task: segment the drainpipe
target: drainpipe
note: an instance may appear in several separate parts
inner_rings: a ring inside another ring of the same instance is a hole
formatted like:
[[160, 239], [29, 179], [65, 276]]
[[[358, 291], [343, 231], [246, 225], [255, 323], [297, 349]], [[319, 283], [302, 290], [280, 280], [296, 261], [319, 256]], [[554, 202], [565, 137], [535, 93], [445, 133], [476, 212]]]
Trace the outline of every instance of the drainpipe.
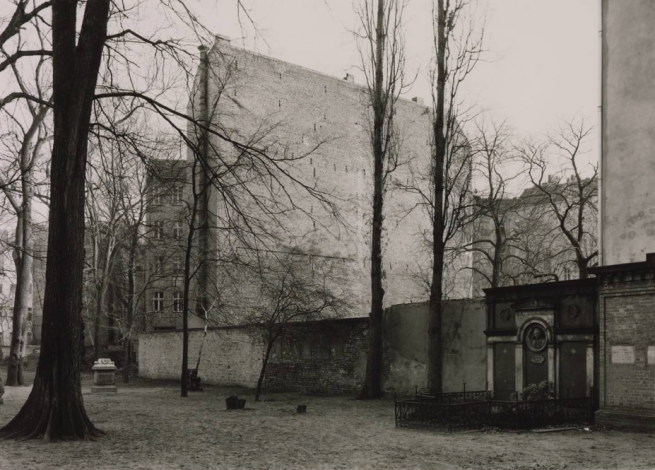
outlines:
[[598, 121], [599, 125], [598, 140], [598, 164], [599, 168], [598, 183], [598, 264], [600, 266], [605, 265], [604, 253], [605, 255], [603, 230], [604, 222], [604, 205], [603, 162], [604, 158], [603, 149], [603, 136], [605, 132], [605, 125], [603, 117], [603, 86], [604, 82], [603, 77], [603, 64], [604, 60], [603, 53], [603, 0], [598, 0], [599, 8], [599, 72], [599, 90]]

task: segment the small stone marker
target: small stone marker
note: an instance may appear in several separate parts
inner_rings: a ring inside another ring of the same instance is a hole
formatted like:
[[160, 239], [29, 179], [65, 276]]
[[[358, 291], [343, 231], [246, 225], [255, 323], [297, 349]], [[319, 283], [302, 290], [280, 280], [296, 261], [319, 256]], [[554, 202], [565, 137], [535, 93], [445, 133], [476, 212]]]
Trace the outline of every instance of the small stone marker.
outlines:
[[306, 405], [298, 405], [296, 410], [298, 414], [301, 414], [306, 413]]
[[91, 388], [91, 393], [117, 393], [117, 388], [115, 384], [115, 375], [116, 367], [113, 361], [108, 358], [102, 358], [97, 360], [92, 368], [94, 375], [94, 384]]

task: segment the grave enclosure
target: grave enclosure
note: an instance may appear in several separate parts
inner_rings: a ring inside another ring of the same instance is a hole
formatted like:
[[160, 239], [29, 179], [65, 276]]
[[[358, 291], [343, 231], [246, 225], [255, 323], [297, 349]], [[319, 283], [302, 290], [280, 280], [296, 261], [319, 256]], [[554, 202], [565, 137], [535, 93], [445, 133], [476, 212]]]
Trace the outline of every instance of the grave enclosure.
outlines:
[[485, 332], [487, 345], [487, 381], [495, 399], [508, 400], [516, 393], [521, 393], [528, 385], [549, 382], [554, 385], [554, 398], [573, 398], [592, 397], [595, 381], [595, 365], [598, 361], [595, 312], [596, 296], [596, 279], [587, 279], [530, 285], [485, 289], [487, 306], [487, 328]]

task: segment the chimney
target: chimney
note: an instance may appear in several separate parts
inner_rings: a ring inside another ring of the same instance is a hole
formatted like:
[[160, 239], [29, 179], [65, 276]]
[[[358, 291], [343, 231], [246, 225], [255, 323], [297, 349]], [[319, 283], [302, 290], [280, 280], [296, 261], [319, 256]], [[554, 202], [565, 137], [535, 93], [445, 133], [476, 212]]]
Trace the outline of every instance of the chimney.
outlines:
[[215, 39], [217, 43], [223, 41], [229, 43], [231, 42], [231, 39], [227, 36], [216, 34], [215, 37]]
[[424, 105], [424, 101], [423, 98], [419, 97], [414, 97], [413, 96], [412, 101], [422, 106]]
[[548, 176], [548, 183], [554, 183], [556, 182], [556, 178], [555, 175], [551, 175], [553, 174], [549, 175]]
[[344, 78], [344, 80], [350, 82], [350, 83], [354, 83], [354, 76], [351, 74], [349, 73], [348, 72]]

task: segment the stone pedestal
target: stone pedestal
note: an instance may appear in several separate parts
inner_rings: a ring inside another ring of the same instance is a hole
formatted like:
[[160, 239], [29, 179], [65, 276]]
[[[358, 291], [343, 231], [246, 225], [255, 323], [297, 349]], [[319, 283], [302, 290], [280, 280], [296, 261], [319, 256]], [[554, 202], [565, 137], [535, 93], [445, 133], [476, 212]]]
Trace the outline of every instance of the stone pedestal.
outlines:
[[107, 358], [101, 358], [101, 359], [96, 360], [92, 369], [94, 373], [94, 383], [91, 389], [91, 393], [117, 393], [117, 388], [115, 384], [115, 375], [116, 367], [112, 360]]

